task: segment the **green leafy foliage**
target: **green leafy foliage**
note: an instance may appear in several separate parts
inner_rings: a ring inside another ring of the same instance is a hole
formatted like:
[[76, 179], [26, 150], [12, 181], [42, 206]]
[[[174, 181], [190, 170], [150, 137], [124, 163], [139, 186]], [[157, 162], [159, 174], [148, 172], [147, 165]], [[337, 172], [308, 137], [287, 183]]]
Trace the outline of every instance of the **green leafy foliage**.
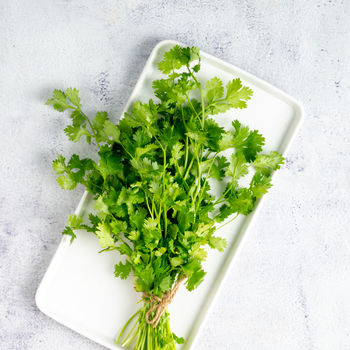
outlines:
[[[240, 214], [247, 215], [253, 210], [257, 201], [271, 186], [271, 176], [283, 163], [283, 157], [277, 152], [261, 153], [266, 139], [256, 130], [252, 130], [235, 119], [231, 129], [220, 127], [220, 115], [214, 118], [209, 117], [235, 109], [246, 108], [253, 92], [238, 77], [224, 85], [220, 78], [215, 77], [205, 82], [199, 81], [196, 75], [201, 65], [199, 50], [194, 48], [175, 46], [166, 52], [158, 67], [167, 77], [152, 82], [157, 101], [136, 102], [130, 112], [125, 114], [118, 124], [113, 123], [106, 112], [98, 112], [91, 120], [83, 111], [78, 89], [55, 90], [47, 103], [59, 112], [70, 111], [71, 124], [64, 129], [70, 140], [76, 142], [85, 137], [87, 142], [97, 145], [98, 161], [73, 154], [68, 161], [60, 154], [52, 165], [58, 176], [57, 181], [63, 189], [72, 190], [79, 184], [83, 185], [95, 199], [94, 213], [90, 213], [88, 225], [77, 215], [71, 216], [62, 234], [70, 236], [72, 242], [76, 237], [74, 231], [81, 229], [96, 234], [103, 251], [118, 251], [126, 260], [115, 265], [115, 276], [125, 280], [131, 274], [134, 278], [135, 290], [160, 297], [169, 291], [179, 279], [185, 276], [187, 289], [191, 291], [198, 287], [206, 277], [202, 265], [207, 256], [207, 247], [223, 252], [227, 244], [226, 238], [214, 235], [220, 222], [228, 223]], [[175, 342], [182, 343], [183, 339], [175, 336], [167, 330], [161, 334], [154, 330], [152, 341], [167, 345], [169, 349], [175, 349]], [[211, 187], [215, 181], [224, 182], [227, 186], [219, 197], [212, 196]], [[147, 302], [139, 315], [140, 328], [148, 306]], [[164, 330], [168, 318], [165, 313], [161, 319], [159, 327]], [[140, 335], [140, 348], [151, 348], [143, 343]]]
[[164, 74], [168, 74], [173, 72], [179, 69], [183, 66], [188, 64], [195, 59], [199, 59], [199, 49], [195, 47], [189, 48], [190, 47], [184, 48], [177, 45], [164, 54], [164, 58], [158, 65], [159, 70]]
[[275, 151], [271, 151], [270, 154], [259, 154], [256, 158], [253, 165], [254, 165], [255, 169], [260, 170], [263, 174], [268, 176], [269, 175], [275, 170], [279, 169], [280, 167], [283, 163], [283, 157], [279, 153]]
[[64, 229], [62, 233], [64, 235], [70, 236], [71, 238], [70, 242], [72, 243], [76, 237], [74, 230], [82, 229], [89, 230], [89, 226], [82, 224], [82, 217], [75, 214], [71, 215], [69, 215], [67, 226]]
[[74, 153], [68, 162], [68, 164], [62, 155], [58, 155], [57, 159], [53, 161], [52, 165], [55, 172], [60, 175], [57, 179], [57, 181], [62, 188], [67, 190], [71, 190], [75, 188], [79, 183], [83, 184], [87, 184], [87, 176], [94, 168], [95, 163], [89, 158], [81, 159]]
[[247, 107], [247, 102], [252, 97], [253, 91], [249, 87], [243, 86], [241, 81], [238, 77], [227, 83], [226, 88], [226, 94], [224, 98], [224, 91], [222, 83], [218, 78], [214, 77], [214, 78], [208, 81], [206, 85], [205, 96], [207, 103], [207, 108], [208, 114], [216, 114], [223, 113], [227, 111], [232, 108], [242, 109]]
[[127, 261], [124, 263], [120, 262], [120, 263], [115, 265], [115, 275], [116, 277], [120, 277], [122, 279], [126, 279], [130, 273], [132, 268], [131, 262]]
[[74, 232], [71, 227], [67, 226], [66, 226], [62, 232], [63, 235], [66, 235], [71, 237], [71, 238], [70, 242], [72, 243], [76, 237], [75, 233]]
[[109, 226], [106, 222], [102, 222], [104, 223], [99, 223], [97, 226], [96, 234], [99, 239], [100, 244], [102, 248], [107, 248], [114, 247], [115, 243], [114, 239], [113, 239], [111, 230]]
[[209, 242], [209, 246], [214, 249], [216, 249], [221, 252], [223, 252], [226, 247], [227, 243], [226, 239], [221, 237], [217, 237], [211, 236]]
[[248, 173], [248, 168], [247, 161], [243, 153], [239, 152], [232, 154], [231, 159], [231, 161], [226, 171], [226, 175], [232, 177], [233, 181], [237, 180]]

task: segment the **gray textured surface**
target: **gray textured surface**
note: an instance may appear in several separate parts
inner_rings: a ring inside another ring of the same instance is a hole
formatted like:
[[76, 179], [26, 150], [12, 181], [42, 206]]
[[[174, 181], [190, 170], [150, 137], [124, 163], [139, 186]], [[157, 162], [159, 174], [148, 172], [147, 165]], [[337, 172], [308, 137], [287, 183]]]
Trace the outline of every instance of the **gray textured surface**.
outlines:
[[349, 234], [350, 152], [349, 119], [350, 59], [350, 39], [349, 2], [332, 0], [292, 1], [92, 1], [29, 1], [1, 0], [0, 5], [0, 98], [1, 113], [0, 142], [1, 155], [0, 195], [0, 349], [103, 349], [97, 345], [53, 321], [38, 311], [34, 301], [35, 291], [56, 248], [67, 216], [76, 206], [83, 190], [64, 192], [57, 187], [50, 163], [57, 152], [70, 153], [73, 147], [83, 153], [89, 154], [85, 147], [68, 143], [62, 132], [65, 121], [42, 104], [54, 87], [80, 86], [85, 104], [90, 110], [105, 109], [118, 116], [153, 46], [161, 39], [175, 39], [195, 45], [268, 81], [299, 99], [304, 104], [306, 115], [302, 129], [293, 145], [285, 168], [281, 171], [253, 229], [248, 236], [240, 255], [202, 332], [196, 349], [326, 349], [350, 349], [350, 239]]

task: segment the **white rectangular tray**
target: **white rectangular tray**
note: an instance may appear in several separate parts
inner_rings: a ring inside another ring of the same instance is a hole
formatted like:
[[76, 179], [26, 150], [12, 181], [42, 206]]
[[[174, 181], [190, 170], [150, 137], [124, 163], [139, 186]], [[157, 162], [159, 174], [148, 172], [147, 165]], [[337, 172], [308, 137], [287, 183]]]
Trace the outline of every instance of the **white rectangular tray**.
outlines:
[[[133, 289], [132, 277], [122, 281], [114, 276], [114, 264], [120, 260], [117, 252], [97, 254], [100, 249], [97, 238], [89, 232], [77, 232], [77, 239], [71, 246], [67, 237], [63, 238], [36, 293], [36, 302], [39, 309], [53, 319], [110, 349], [121, 349], [115, 343], [115, 338], [128, 318], [141, 306], [137, 303], [141, 297]], [[299, 103], [289, 96], [269, 84], [246, 72], [201, 51], [202, 62], [199, 80], [205, 80], [217, 75], [225, 82], [239, 76], [244, 84], [250, 86], [254, 92], [252, 99], [248, 103], [248, 108], [243, 110], [233, 110], [215, 118], [221, 125], [229, 128], [233, 119], [239, 119], [242, 123], [260, 131], [266, 138], [265, 151], [277, 150], [285, 154], [302, 120], [302, 109]], [[261, 200], [254, 212], [247, 217], [240, 217], [233, 223], [225, 226], [218, 234], [227, 238], [228, 246], [223, 254], [210, 249], [207, 261], [204, 266], [207, 273], [205, 280], [196, 291], [189, 292], [182, 286], [169, 308], [171, 316], [171, 327], [176, 334], [185, 338], [187, 342], [178, 348], [189, 349], [193, 346], [200, 327], [203, 323], [226, 276], [242, 240], [257, 214], [262, 202]], [[157, 69], [157, 64], [167, 49], [179, 43], [167, 40], [159, 43], [153, 50], [126, 106], [127, 111], [137, 99], [146, 101], [153, 96], [151, 82], [161, 76]], [[91, 204], [91, 197], [85, 192], [76, 210], [77, 214], [84, 215]]]

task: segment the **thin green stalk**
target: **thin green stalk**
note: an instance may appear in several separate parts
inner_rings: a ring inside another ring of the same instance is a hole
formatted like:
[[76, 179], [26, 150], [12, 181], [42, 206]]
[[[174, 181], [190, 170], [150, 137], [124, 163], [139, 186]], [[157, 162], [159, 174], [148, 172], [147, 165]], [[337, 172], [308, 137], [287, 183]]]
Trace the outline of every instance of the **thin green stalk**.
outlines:
[[122, 143], [120, 143], [120, 144], [124, 150], [131, 158], [131, 159], [136, 160], [132, 154], [128, 152]]
[[193, 143], [191, 139], [190, 140], [191, 144], [193, 149], [194, 149], [194, 155], [196, 159], [197, 163], [197, 169], [198, 173], [197, 178], [198, 182], [196, 190], [194, 197], [194, 201], [197, 197], [200, 189], [201, 183], [200, 185], [201, 176], [201, 172], [200, 161], [198, 155], [198, 150], [195, 144], [194, 146]]
[[214, 205], [218, 204], [219, 201], [224, 198], [227, 193], [231, 190], [231, 186], [229, 186], [225, 192], [216, 200], [217, 201], [213, 203]]
[[205, 186], [210, 175], [211, 170], [214, 162], [219, 152], [217, 152], [212, 159], [212, 161], [208, 170], [207, 174], [205, 178], [204, 185], [203, 183], [202, 190], [200, 192], [200, 196], [197, 203], [199, 204], [197, 205], [200, 205], [202, 197], [203, 197], [203, 193], [204, 193]]
[[[175, 340], [173, 338], [170, 326], [169, 317], [169, 313], [165, 311], [160, 320], [156, 328], [146, 322], [145, 316], [151, 306], [151, 303], [145, 303], [138, 312], [138, 318], [132, 328], [124, 339], [121, 345], [126, 348], [132, 348], [135, 350], [162, 350], [160, 349], [176, 350]], [[117, 343], [118, 344], [125, 330], [136, 315], [136, 312], [128, 321], [123, 328], [121, 333], [118, 338]], [[166, 340], [167, 340], [165, 347], [161, 347], [160, 344]]]
[[[138, 321], [136, 321], [131, 329], [125, 338], [123, 343], [122, 344], [123, 347], [126, 347], [130, 345], [134, 339], [137, 334], [137, 331], [133, 332], [135, 333], [133, 335], [132, 333], [137, 325], [138, 325]], [[132, 334], [132, 338], [131, 336]]]
[[205, 114], [204, 103], [204, 96], [202, 92], [202, 90], [203, 89], [199, 88], [201, 96], [202, 113], [202, 129], [204, 129]]
[[163, 146], [156, 136], [154, 136], [156, 140], [160, 146], [163, 152], [163, 182], [162, 186], [163, 188], [163, 192], [164, 194], [165, 185], [165, 181], [166, 165], [166, 147], [164, 148]]
[[148, 325], [147, 328], [147, 350], [152, 350], [153, 346], [152, 345], [152, 341], [150, 325]]
[[187, 94], [185, 94], [188, 104], [190, 105], [194, 113], [196, 118], [200, 120], [199, 116], [192, 103]]
[[146, 202], [147, 207], [152, 218], [152, 219], [154, 218], [153, 215], [153, 209], [152, 207], [152, 211], [149, 205], [148, 197], [146, 192], [144, 190]]
[[[187, 69], [189, 73], [192, 77], [196, 83], [198, 88], [200, 92], [201, 97], [202, 113], [202, 118], [201, 125], [203, 130], [204, 128], [205, 113], [204, 104], [204, 95], [201, 88], [201, 85], [192, 72], [188, 64], [186, 64]], [[196, 115], [197, 116], [198, 116], [197, 112]]]
[[154, 206], [155, 206], [154, 201], [154, 196], [152, 196], [152, 218], [155, 211]]
[[192, 157], [192, 158], [188, 167], [186, 170], [186, 172], [184, 176], [184, 180], [186, 180], [190, 170], [192, 167], [195, 157]]
[[189, 189], [187, 182], [185, 181], [183, 176], [180, 170], [179, 164], [178, 163], [176, 159], [175, 160], [175, 165], [177, 169], [177, 170], [181, 177], [183, 181], [184, 187], [185, 185], [186, 190], [190, 190]]
[[79, 109], [79, 111], [87, 121], [92, 131], [96, 142], [99, 149], [101, 150], [100, 144], [99, 143], [97, 139], [97, 135], [95, 130], [92, 124], [87, 116]]
[[133, 319], [134, 317], [140, 313], [140, 310], [139, 310], [131, 316], [122, 329], [117, 339], [116, 343], [118, 344], [122, 335], [127, 327]]
[[163, 149], [163, 163], [164, 161], [163, 168], [163, 195], [165, 191], [165, 182], [166, 166], [166, 149]]
[[215, 205], [223, 203], [225, 200], [224, 198], [219, 199], [221, 198], [218, 199], [218, 200], [213, 203], [212, 203], [215, 207]]
[[163, 210], [164, 220], [164, 224], [165, 238], [167, 235], [167, 208], [165, 204], [166, 203], [163, 203], [164, 211]]
[[188, 159], [188, 136], [186, 136], [185, 147], [185, 159], [184, 168], [185, 170], [187, 165]]
[[[191, 161], [187, 169], [187, 166], [189, 149], [188, 142], [189, 138], [186, 134], [186, 147], [185, 160], [184, 171], [185, 173], [183, 178], [185, 182], [186, 180], [193, 163], [194, 158], [192, 157]], [[187, 126], [185, 120], [183, 111], [183, 107], [181, 107], [182, 114], [182, 118], [184, 126], [187, 132]]]
[[214, 232], [215, 232], [225, 226], [233, 221], [238, 217], [239, 213], [237, 213], [234, 217], [222, 225], [220, 227], [216, 228]]

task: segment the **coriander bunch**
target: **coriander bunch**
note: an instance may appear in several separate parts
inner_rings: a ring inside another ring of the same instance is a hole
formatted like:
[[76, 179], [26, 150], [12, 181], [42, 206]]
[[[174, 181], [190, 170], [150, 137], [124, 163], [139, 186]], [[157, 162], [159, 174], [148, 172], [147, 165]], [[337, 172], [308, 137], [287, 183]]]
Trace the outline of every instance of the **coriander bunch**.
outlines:
[[[103, 251], [117, 251], [125, 258], [115, 265], [115, 276], [125, 279], [131, 274], [134, 278], [135, 291], [140, 292], [145, 304], [127, 322], [118, 339], [125, 347], [132, 346], [136, 349], [175, 349], [175, 342], [182, 343], [183, 339], [171, 332], [167, 307], [183, 280], [188, 290], [192, 291], [201, 284], [206, 274], [201, 265], [207, 256], [206, 246], [223, 252], [227, 239], [214, 235], [217, 230], [241, 214], [246, 215], [252, 211], [256, 202], [271, 186], [271, 174], [284, 162], [279, 152], [261, 153], [265, 138], [256, 130], [251, 130], [236, 119], [229, 131], [222, 127], [211, 117], [236, 108], [246, 108], [253, 91], [237, 78], [225, 84], [216, 76], [202, 84], [196, 76], [201, 67], [200, 53], [198, 48], [181, 47], [177, 45], [167, 51], [158, 65], [159, 70], [167, 76], [163, 79], [152, 81], [155, 97], [146, 103], [139, 101], [116, 125], [109, 120], [106, 112], [98, 112], [92, 120], [83, 112], [78, 90], [70, 88], [65, 91], [55, 90], [51, 99], [46, 102], [60, 112], [70, 111], [71, 124], [64, 129], [70, 140], [76, 142], [84, 137], [88, 143], [96, 146], [99, 157], [98, 163], [89, 158], [81, 159], [75, 153], [68, 161], [60, 154], [52, 164], [58, 176], [57, 180], [62, 188], [71, 190], [81, 183], [93, 196], [95, 201], [94, 212], [89, 214], [89, 223], [84, 223], [81, 217], [71, 215], [63, 232], [74, 240], [75, 236], [74, 230], [83, 229], [97, 236]], [[226, 185], [219, 197], [211, 193], [211, 184], [216, 181]], [[241, 179], [249, 177], [248, 186], [242, 186]]]

